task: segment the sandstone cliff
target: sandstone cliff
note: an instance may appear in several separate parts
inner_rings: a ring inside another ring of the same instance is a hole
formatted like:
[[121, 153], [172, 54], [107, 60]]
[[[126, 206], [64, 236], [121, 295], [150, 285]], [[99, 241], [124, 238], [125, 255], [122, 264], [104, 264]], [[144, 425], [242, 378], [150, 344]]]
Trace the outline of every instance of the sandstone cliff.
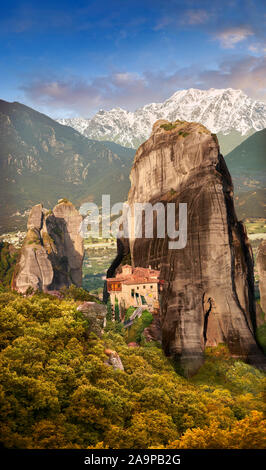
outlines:
[[[168, 202], [175, 202], [177, 222], [179, 203], [187, 203], [188, 219], [187, 244], [184, 249], [168, 249], [169, 238], [135, 238], [131, 234], [129, 242], [130, 252], [133, 266], [150, 267], [161, 270], [160, 277], [165, 281], [161, 299], [162, 342], [165, 353], [176, 358], [188, 375], [192, 373], [203, 363], [204, 348], [222, 343], [227, 344], [233, 356], [241, 358], [261, 367], [265, 367], [265, 359], [257, 345], [254, 336], [256, 321], [254, 298], [253, 265], [252, 251], [243, 224], [237, 220], [234, 209], [232, 181], [224, 160], [219, 151], [219, 146], [216, 136], [212, 134], [201, 124], [178, 121], [171, 123], [161, 120], [154, 124], [151, 137], [140, 146], [136, 154], [130, 177], [131, 187], [128, 197], [128, 202], [131, 210], [135, 202], [154, 204], [161, 201], [165, 206]], [[123, 240], [125, 254], [127, 250], [129, 240]], [[119, 255], [124, 251], [119, 247]]]
[[50, 291], [57, 290], [63, 287], [73, 284], [81, 287], [82, 279], [82, 265], [84, 253], [83, 240], [79, 232], [79, 228], [82, 218], [71, 202], [61, 199], [51, 212], [45, 209], [39, 204], [34, 206], [29, 215], [27, 227], [27, 234], [21, 250], [21, 255], [16, 267], [13, 282], [13, 288], [24, 294], [30, 286], [33, 290]]

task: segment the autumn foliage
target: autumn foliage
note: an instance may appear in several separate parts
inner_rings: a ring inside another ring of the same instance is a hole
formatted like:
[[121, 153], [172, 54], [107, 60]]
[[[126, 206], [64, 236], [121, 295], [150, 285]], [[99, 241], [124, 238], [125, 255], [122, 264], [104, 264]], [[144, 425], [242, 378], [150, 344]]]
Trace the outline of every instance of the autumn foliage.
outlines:
[[[165, 357], [159, 345], [142, 341], [140, 347], [130, 348], [126, 344], [127, 334], [121, 325], [110, 321], [101, 339], [92, 332], [91, 325], [77, 309], [77, 301], [73, 299], [61, 299], [38, 293], [27, 299], [13, 292], [2, 292], [0, 296], [0, 391], [1, 423], [0, 440], [6, 447], [17, 448], [238, 448], [265, 448], [265, 422], [263, 415], [265, 400], [264, 389], [265, 379], [262, 372], [242, 362], [231, 359], [226, 349], [221, 346], [207, 352], [205, 363], [196, 376], [188, 380], [177, 374], [174, 363]], [[124, 372], [106, 364], [104, 351], [107, 347], [118, 352], [124, 366]]]

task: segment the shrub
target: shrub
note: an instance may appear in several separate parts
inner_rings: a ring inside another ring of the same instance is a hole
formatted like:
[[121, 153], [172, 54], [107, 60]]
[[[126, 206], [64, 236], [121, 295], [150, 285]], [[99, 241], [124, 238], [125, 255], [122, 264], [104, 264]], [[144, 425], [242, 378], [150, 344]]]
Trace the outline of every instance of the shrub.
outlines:
[[257, 334], [256, 332], [257, 339], [263, 350], [266, 355], [266, 323], [264, 323], [264, 324], [257, 328]]
[[141, 317], [138, 318], [134, 320], [133, 324], [128, 328], [128, 342], [135, 342], [140, 343], [143, 337], [143, 332], [146, 327], [150, 325], [150, 324], [153, 320], [153, 316], [148, 310], [144, 310], [146, 311], [143, 311]]
[[68, 288], [62, 288], [60, 291], [63, 295], [65, 299], [72, 299], [76, 301], [90, 301], [98, 303], [102, 302], [96, 297], [92, 295], [87, 291], [80, 287], [78, 287], [73, 284]]
[[162, 124], [160, 127], [167, 131], [174, 129], [177, 127], [177, 123], [168, 123], [166, 124]]
[[11, 245], [6, 242], [0, 242], [0, 284], [4, 287], [10, 287], [11, 285], [12, 279], [16, 264], [19, 258], [20, 250], [15, 250], [12, 245]]

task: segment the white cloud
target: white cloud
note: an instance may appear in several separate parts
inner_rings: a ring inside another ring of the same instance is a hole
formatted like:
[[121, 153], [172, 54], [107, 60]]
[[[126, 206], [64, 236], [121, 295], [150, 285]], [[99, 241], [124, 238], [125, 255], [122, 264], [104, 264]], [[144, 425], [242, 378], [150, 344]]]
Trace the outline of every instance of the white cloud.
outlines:
[[150, 102], [160, 102], [166, 99], [179, 89], [192, 88], [208, 89], [213, 88], [225, 88], [229, 87], [242, 90], [253, 98], [266, 101], [266, 86], [265, 82], [266, 70], [266, 57], [257, 57], [250, 55], [240, 59], [234, 56], [223, 62], [215, 69], [204, 70], [199, 67], [190, 67], [178, 69], [172, 74], [147, 72], [142, 75], [123, 71], [104, 76], [100, 76], [89, 82], [77, 78], [73, 78], [64, 81], [60, 80], [39, 79], [27, 84], [22, 87], [26, 101], [30, 106], [37, 107], [44, 112], [56, 116], [90, 116], [101, 108], [106, 109], [117, 107], [134, 110]]
[[219, 40], [222, 47], [229, 49], [231, 49], [235, 47], [235, 45], [244, 40], [255, 33], [248, 27], [243, 27], [239, 26], [241, 27], [236, 27], [228, 28], [218, 33], [214, 36], [214, 39]]
[[218, 70], [212, 70], [203, 72], [199, 74], [199, 78], [202, 82], [204, 88], [212, 87], [223, 88], [229, 87], [242, 90], [251, 97], [262, 101], [266, 101], [266, 84], [265, 80], [266, 72], [266, 57], [256, 57], [251, 55], [241, 59], [233, 57], [221, 63]]
[[254, 54], [265, 55], [266, 51], [265, 42], [260, 42], [262, 43], [256, 42], [258, 43], [253, 43], [248, 46], [248, 50]]

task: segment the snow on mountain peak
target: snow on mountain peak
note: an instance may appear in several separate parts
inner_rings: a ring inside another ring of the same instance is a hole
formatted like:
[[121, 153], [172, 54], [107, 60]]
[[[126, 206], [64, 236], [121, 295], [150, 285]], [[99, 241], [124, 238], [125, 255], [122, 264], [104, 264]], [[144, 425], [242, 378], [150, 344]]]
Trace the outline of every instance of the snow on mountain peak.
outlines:
[[154, 122], [161, 118], [173, 121], [177, 119], [189, 121], [200, 122], [214, 133], [220, 132], [226, 134], [234, 130], [238, 131], [243, 135], [252, 130], [260, 130], [266, 127], [266, 103], [251, 99], [241, 90], [236, 90], [231, 88], [202, 90], [191, 88], [186, 90], [178, 90], [172, 96], [162, 103], [150, 103], [132, 112], [120, 108], [114, 108], [108, 111], [100, 110], [90, 119], [79, 118], [67, 119], [59, 119], [60, 123], [72, 127], [89, 138], [97, 140], [110, 140], [127, 147], [136, 148], [149, 137]]

